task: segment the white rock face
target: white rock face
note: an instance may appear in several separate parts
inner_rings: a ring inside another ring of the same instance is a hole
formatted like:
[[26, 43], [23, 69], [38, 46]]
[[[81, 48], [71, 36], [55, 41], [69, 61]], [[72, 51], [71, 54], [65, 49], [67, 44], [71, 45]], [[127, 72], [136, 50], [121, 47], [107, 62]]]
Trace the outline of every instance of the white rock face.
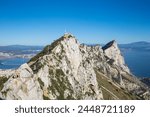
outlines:
[[15, 71], [10, 69], [8, 70], [0, 70], [0, 77], [4, 77], [3, 76], [7, 77], [13, 74], [14, 72]]
[[118, 47], [117, 43], [114, 41], [112, 41], [107, 44], [106, 45], [104, 48], [104, 53], [105, 53], [108, 58], [109, 56], [109, 59], [111, 59], [115, 62], [113, 63], [120, 67], [123, 68], [121, 69], [129, 73], [130, 73], [130, 71], [126, 65], [125, 66], [125, 62], [120, 50]]
[[26, 64], [21, 65], [20, 68], [15, 72], [18, 72], [19, 77], [22, 78], [26, 78], [33, 77], [33, 73], [32, 69], [27, 65], [29, 64], [24, 63]]
[[43, 99], [42, 93], [42, 89], [41, 91], [40, 86], [36, 79], [33, 75], [33, 73], [31, 69], [28, 65], [29, 64], [25, 64], [21, 65], [18, 69], [13, 71], [13, 74], [10, 75], [8, 80], [4, 85], [3, 89], [1, 90], [0, 97], [3, 99], [16, 99], [14, 100], [21, 99], [25, 100], [36, 99], [34, 100], [39, 99]]
[[103, 99], [102, 93], [100, 88], [98, 86], [96, 79], [96, 75], [93, 68], [93, 65], [88, 63], [84, 57], [83, 59], [83, 56], [80, 50], [80, 45], [74, 37], [70, 37], [70, 38], [67, 37], [62, 40], [61, 40], [57, 46], [55, 46], [51, 53], [40, 58], [42, 60], [40, 60], [32, 65], [30, 66], [34, 66], [37, 64], [42, 64], [43, 67], [38, 70], [38, 76], [37, 76], [41, 81], [43, 85], [42, 89], [45, 90], [44, 96], [48, 98], [49, 99]]
[[77, 75], [77, 71], [82, 59], [82, 58], [79, 48], [79, 44], [75, 38], [66, 38], [65, 40], [61, 42], [63, 49], [63, 51], [65, 51], [66, 56], [70, 62], [70, 64], [73, 70], [74, 70], [73, 73], [73, 74]]
[[[123, 74], [130, 76], [131, 75], [128, 68], [125, 64], [124, 60], [118, 47], [115, 41], [108, 44], [102, 48], [98, 45], [94, 46], [81, 45], [75, 38], [75, 37], [69, 34], [65, 34], [65, 35], [50, 45], [45, 47], [43, 51], [33, 58], [31, 60], [28, 64], [24, 64], [20, 66], [17, 70], [0, 71], [0, 77], [6, 80], [0, 88], [1, 89], [0, 94], [0, 98], [5, 99], [28, 99], [26, 100], [37, 99], [39, 100], [44, 99], [93, 99], [104, 99], [104, 95], [101, 88], [100, 84], [97, 80], [96, 71], [100, 72], [104, 76], [108, 78], [106, 79], [117, 87], [126, 89], [132, 91], [136, 93], [136, 91], [141, 92], [141, 86], [133, 81], [132, 82], [125, 76]], [[114, 95], [112, 91], [110, 95]], [[116, 97], [113, 99], [117, 99]]]

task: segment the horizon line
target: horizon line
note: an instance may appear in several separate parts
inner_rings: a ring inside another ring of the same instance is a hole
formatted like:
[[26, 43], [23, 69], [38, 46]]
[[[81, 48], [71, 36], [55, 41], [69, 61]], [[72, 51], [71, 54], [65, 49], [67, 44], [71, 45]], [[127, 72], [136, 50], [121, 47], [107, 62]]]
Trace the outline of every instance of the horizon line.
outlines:
[[[50, 43], [51, 44], [40, 45], [36, 44], [38, 45], [31, 44], [33, 45], [27, 44], [12, 44], [4, 45], [0, 45], [1, 47], [4, 46], [44, 46], [52, 44]], [[121, 43], [116, 43], [120, 45], [121, 44], [129, 44], [141, 42], [142, 44], [142, 42], [146, 43], [150, 43], [149, 41], [135, 41], [135, 42]], [[103, 45], [105, 44], [104, 43], [79, 43], [82, 44], [86, 44], [90, 45], [91, 44], [93, 45], [98, 44]], [[106, 44], [110, 42], [110, 41], [106, 43], [105, 43]], [[116, 40], [116, 42], [117, 42], [117, 41]]]

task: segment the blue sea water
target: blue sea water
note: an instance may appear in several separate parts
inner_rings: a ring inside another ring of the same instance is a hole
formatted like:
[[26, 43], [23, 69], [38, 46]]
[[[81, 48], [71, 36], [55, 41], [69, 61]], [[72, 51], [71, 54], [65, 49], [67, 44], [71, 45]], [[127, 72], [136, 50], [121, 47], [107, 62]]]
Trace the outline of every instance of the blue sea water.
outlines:
[[125, 61], [128, 66], [133, 74], [137, 76], [142, 78], [147, 77], [145, 78], [150, 78], [150, 52], [148, 51], [139, 51], [129, 50], [127, 51], [128, 50], [122, 52], [125, 59]]
[[25, 63], [30, 59], [22, 58], [11, 58], [7, 59], [1, 59], [0, 62], [0, 69], [14, 69], [18, 68], [21, 64]]

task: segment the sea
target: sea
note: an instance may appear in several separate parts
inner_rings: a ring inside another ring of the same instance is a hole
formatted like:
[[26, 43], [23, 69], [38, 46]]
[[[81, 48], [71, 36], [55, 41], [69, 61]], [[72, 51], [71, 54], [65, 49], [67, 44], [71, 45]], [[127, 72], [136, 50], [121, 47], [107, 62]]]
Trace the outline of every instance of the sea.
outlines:
[[0, 69], [15, 69], [19, 67], [20, 65], [29, 61], [29, 59], [25, 58], [8, 58], [6, 59], [0, 59]]
[[[142, 78], [150, 78], [150, 52], [146, 51], [147, 52], [143, 51], [139, 51], [130, 50], [126, 51], [122, 51], [122, 53], [125, 59], [126, 64], [127, 64], [130, 69], [131, 72], [136, 76]], [[20, 65], [29, 61], [29, 59], [23, 58], [13, 58], [9, 59], [1, 59], [0, 62], [0, 69], [15, 69], [19, 67]]]
[[126, 64], [127, 64], [130, 69], [130, 70], [132, 73], [133, 74], [138, 77], [143, 78], [150, 78], [150, 52], [148, 51], [144, 51], [128, 50], [129, 51], [125, 50], [127, 51], [122, 51], [122, 53], [125, 59]]

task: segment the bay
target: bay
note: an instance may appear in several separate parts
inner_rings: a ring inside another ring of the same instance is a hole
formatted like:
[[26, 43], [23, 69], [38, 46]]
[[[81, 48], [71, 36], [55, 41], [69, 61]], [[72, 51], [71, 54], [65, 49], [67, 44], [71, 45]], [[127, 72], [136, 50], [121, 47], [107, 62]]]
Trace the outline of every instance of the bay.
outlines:
[[30, 59], [24, 58], [9, 58], [5, 59], [1, 59], [0, 62], [0, 69], [14, 69], [18, 68], [21, 64], [25, 63]]

